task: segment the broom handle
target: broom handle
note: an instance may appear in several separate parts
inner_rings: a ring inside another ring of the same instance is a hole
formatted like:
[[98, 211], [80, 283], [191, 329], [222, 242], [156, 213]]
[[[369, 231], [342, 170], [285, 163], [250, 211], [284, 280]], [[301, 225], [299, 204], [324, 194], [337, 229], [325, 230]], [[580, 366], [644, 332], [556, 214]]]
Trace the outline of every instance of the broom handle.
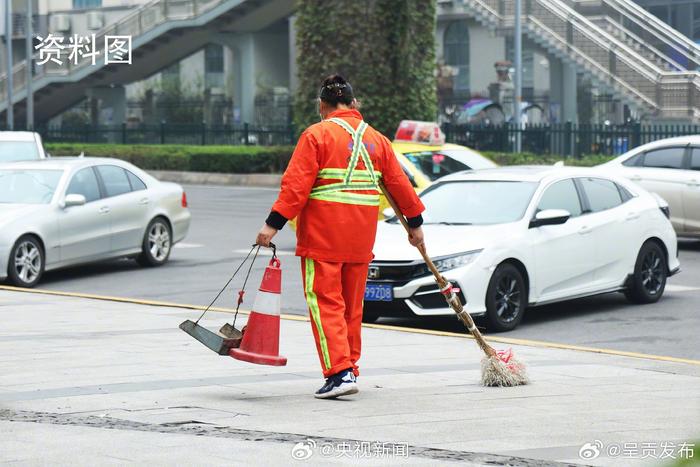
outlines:
[[[468, 312], [464, 311], [462, 303], [457, 296], [453, 294], [454, 300], [446, 298], [447, 302], [475, 339], [483, 351], [489, 356], [494, 356], [496, 352], [484, 339], [482, 335], [476, 326], [472, 318]], [[441, 290], [448, 286], [447, 280], [441, 275], [428, 255], [424, 243], [417, 247], [430, 271], [434, 276]], [[408, 234], [410, 234], [410, 228], [406, 219], [400, 210], [397, 204], [382, 182], [380, 181], [378, 185], [399, 219]]]

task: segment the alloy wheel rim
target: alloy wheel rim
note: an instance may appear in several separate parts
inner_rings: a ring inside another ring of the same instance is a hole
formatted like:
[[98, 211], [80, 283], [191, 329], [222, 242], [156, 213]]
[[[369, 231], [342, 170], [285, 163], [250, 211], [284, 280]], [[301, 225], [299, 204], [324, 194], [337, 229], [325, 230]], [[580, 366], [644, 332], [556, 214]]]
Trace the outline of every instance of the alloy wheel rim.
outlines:
[[25, 283], [31, 283], [35, 281], [40, 274], [42, 262], [41, 253], [38, 247], [33, 243], [29, 241], [25, 241], [20, 244], [16, 251], [14, 259], [17, 276]]
[[495, 300], [496, 308], [496, 312], [500, 320], [505, 323], [510, 323], [518, 317], [521, 307], [521, 290], [515, 277], [511, 275], [504, 275], [499, 281], [496, 288]]
[[162, 223], [156, 222], [151, 228], [149, 232], [148, 245], [151, 256], [159, 262], [165, 260], [170, 250], [170, 238], [168, 230]]
[[657, 295], [661, 289], [663, 280], [663, 271], [661, 258], [657, 251], [653, 250], [645, 254], [642, 264], [641, 271], [642, 285], [647, 293], [651, 295]]

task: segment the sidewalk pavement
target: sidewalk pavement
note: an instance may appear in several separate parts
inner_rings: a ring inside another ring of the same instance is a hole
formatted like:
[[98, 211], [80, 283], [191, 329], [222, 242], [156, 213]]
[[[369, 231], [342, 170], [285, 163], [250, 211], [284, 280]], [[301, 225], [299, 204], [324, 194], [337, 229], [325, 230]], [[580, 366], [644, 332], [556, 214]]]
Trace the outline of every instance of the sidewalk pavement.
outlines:
[[[578, 351], [516, 345], [515, 353], [527, 363], [533, 384], [515, 388], [485, 388], [478, 385], [480, 353], [472, 339], [365, 327], [359, 394], [346, 400], [320, 401], [311, 395], [323, 383], [308, 321], [283, 319], [281, 329], [281, 353], [290, 359], [286, 367], [257, 366], [214, 354], [177, 328], [180, 322], [200, 314], [192, 310], [0, 290], [0, 460], [9, 465], [122, 465], [128, 463], [159, 465], [313, 465], [368, 464], [434, 465], [440, 462], [459, 462], [464, 465], [554, 465], [558, 462], [599, 465], [663, 465], [661, 446], [691, 441], [700, 435], [700, 366]], [[602, 442], [601, 456], [587, 460], [578, 457], [582, 444]], [[210, 312], [201, 323], [215, 330], [232, 315]], [[622, 448], [618, 455], [607, 456], [609, 445]], [[646, 458], [641, 460], [643, 443], [647, 443]]]

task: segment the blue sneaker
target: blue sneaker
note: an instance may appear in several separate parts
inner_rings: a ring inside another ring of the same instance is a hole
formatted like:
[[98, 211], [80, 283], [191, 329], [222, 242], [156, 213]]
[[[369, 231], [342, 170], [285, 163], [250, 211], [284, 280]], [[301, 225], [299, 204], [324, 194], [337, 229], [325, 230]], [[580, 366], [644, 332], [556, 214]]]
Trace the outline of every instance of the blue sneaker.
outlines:
[[316, 392], [314, 396], [319, 399], [329, 399], [354, 394], [359, 392], [355, 376], [351, 369], [348, 369], [331, 376], [326, 379], [326, 383]]

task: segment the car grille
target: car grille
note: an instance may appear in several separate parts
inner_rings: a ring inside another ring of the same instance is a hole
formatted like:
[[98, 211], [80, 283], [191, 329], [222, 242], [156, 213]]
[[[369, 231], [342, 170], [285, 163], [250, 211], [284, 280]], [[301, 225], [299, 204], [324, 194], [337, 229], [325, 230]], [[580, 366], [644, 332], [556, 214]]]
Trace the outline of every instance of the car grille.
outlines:
[[416, 278], [426, 276], [431, 274], [425, 263], [421, 261], [397, 261], [391, 262], [375, 261], [370, 264], [368, 275], [368, 280], [375, 282], [379, 282], [406, 283]]
[[[419, 288], [414, 294], [411, 299], [416, 305], [423, 309], [446, 308], [449, 306], [446, 302], [445, 297], [442, 295], [437, 287], [432, 285], [427, 285]], [[457, 295], [462, 304], [466, 303], [463, 293], [459, 289]], [[459, 288], [458, 284], [455, 282], [451, 282], [454, 288]]]

